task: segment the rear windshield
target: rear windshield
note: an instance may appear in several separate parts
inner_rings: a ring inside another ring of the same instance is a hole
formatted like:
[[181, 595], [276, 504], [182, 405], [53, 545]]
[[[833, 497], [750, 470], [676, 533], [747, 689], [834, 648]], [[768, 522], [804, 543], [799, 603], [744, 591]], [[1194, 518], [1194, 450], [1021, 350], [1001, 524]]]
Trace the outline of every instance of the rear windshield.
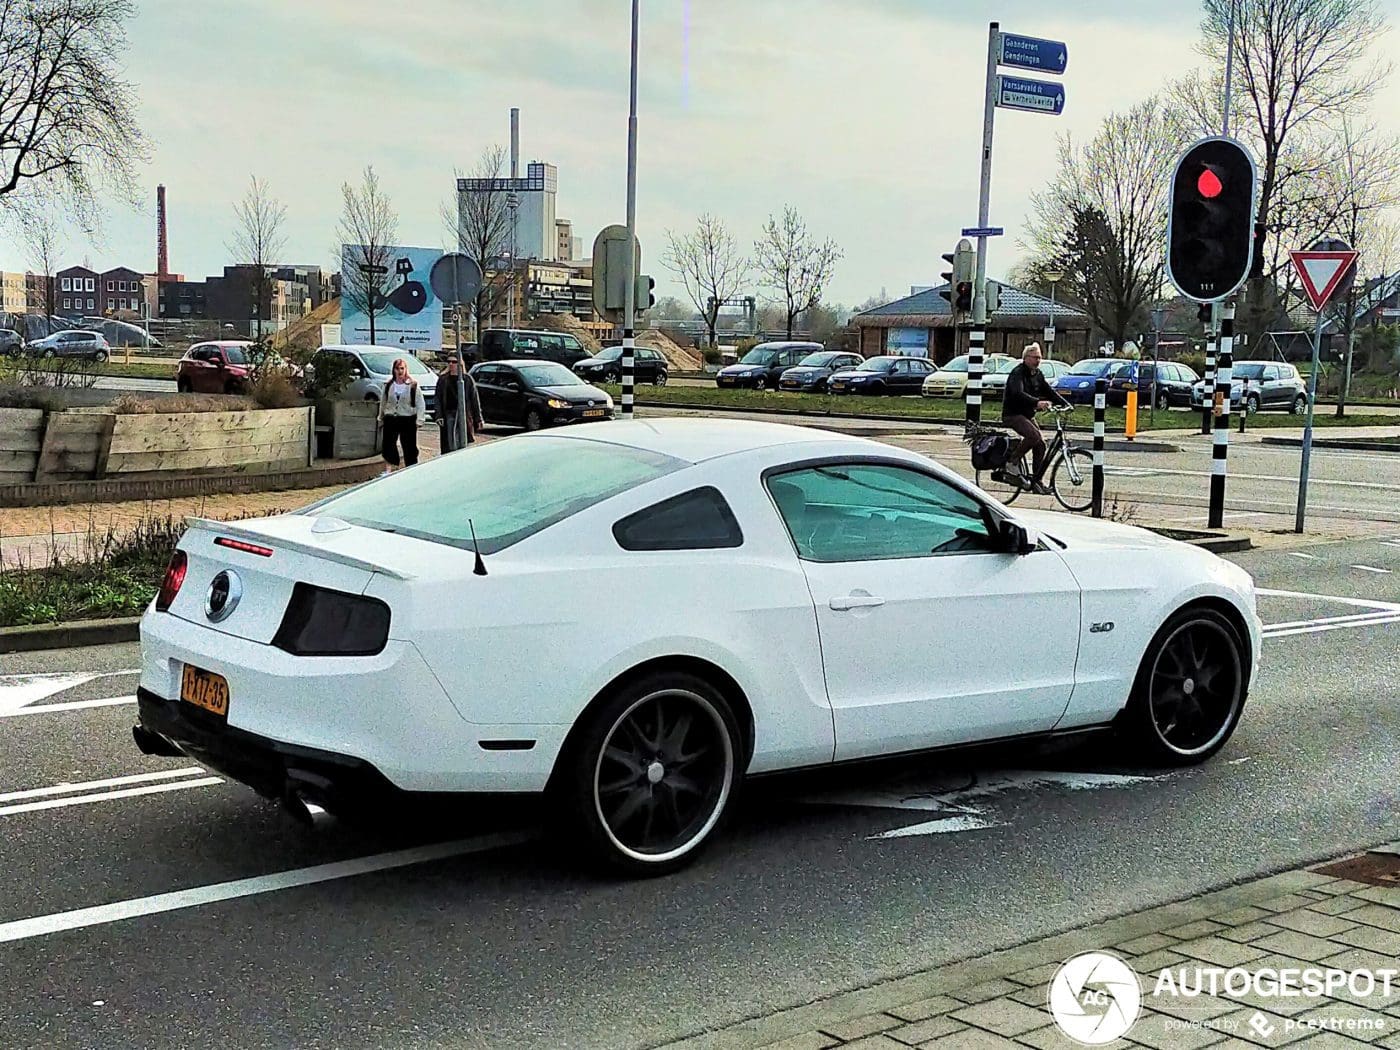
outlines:
[[332, 516], [364, 527], [403, 534], [471, 549], [473, 525], [482, 554], [497, 552], [614, 495], [683, 468], [686, 462], [649, 451], [585, 439], [532, 436], [477, 445], [366, 484], [308, 508], [306, 514]]
[[1070, 370], [1070, 374], [1077, 375], [1092, 375], [1097, 376], [1106, 375], [1109, 369], [1117, 363], [1112, 361], [1094, 359], [1082, 361], [1074, 365]]

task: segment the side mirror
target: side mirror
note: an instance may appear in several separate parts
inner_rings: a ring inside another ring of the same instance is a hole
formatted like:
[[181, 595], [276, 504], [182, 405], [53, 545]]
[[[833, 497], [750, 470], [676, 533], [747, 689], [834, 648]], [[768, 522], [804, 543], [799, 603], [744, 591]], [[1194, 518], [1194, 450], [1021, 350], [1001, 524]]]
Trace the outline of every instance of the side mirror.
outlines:
[[1003, 551], [1020, 555], [1033, 553], [1039, 545], [1039, 537], [1030, 529], [1010, 519], [1002, 519], [998, 526], [998, 536]]

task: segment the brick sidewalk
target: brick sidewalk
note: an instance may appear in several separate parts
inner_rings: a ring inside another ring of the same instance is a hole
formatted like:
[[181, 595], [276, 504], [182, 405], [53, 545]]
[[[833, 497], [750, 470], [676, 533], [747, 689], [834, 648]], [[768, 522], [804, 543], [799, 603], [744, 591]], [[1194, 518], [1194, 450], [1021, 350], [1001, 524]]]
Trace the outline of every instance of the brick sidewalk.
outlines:
[[[888, 982], [670, 1044], [668, 1050], [724, 1050], [765, 1046], [777, 1050], [906, 1050], [911, 1046], [963, 1050], [990, 1048], [1056, 1050], [1078, 1046], [1055, 1023], [1048, 1006], [1049, 985], [1062, 963], [1081, 952], [1106, 951], [1117, 955], [1137, 971], [1142, 1009], [1133, 1026], [1109, 1047], [1151, 1047], [1160, 1050], [1288, 1046], [1308, 1050], [1400, 1050], [1400, 975], [1393, 979], [1389, 996], [1382, 996], [1379, 976], [1374, 994], [1366, 996], [1342, 986], [1329, 997], [1221, 996], [1178, 997], [1154, 994], [1160, 972], [1165, 968], [1195, 984], [1198, 967], [1254, 971], [1312, 967], [1345, 971], [1397, 969], [1400, 956], [1400, 884], [1367, 875], [1368, 883], [1335, 877], [1330, 862], [1254, 881]], [[1400, 875], [1400, 843], [1364, 855], [1370, 869]]]

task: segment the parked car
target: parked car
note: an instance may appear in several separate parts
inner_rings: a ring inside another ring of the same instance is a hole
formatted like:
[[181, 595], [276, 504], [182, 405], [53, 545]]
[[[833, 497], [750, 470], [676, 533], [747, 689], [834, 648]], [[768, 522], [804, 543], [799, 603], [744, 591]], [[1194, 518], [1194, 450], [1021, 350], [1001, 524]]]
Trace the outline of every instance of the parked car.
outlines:
[[1127, 393], [1136, 386], [1139, 406], [1152, 405], [1155, 384], [1156, 407], [1164, 409], [1174, 406], [1190, 406], [1192, 398], [1192, 386], [1200, 379], [1189, 366], [1173, 362], [1131, 361], [1125, 363], [1126, 367], [1112, 373], [1106, 397], [1107, 404], [1119, 407], [1126, 407]]
[[855, 436], [748, 421], [664, 418], [567, 429], [486, 444], [345, 490], [299, 513], [232, 522], [192, 519], [143, 618], [134, 746], [241, 782], [305, 815], [307, 802], [350, 817], [388, 801], [408, 810], [422, 793], [535, 795], [567, 840], [555, 853], [635, 875], [660, 875], [687, 865], [718, 837], [747, 776], [1071, 731], [1105, 762], [1190, 767], [1216, 756], [1235, 732], [1257, 675], [1261, 636], [1254, 583], [1247, 571], [1209, 551], [1118, 522], [1005, 507], [929, 457]]
[[[622, 347], [607, 347], [592, 357], [586, 358], [571, 367], [575, 374], [587, 380], [610, 383], [621, 383]], [[669, 367], [665, 358], [660, 352], [648, 347], [636, 347], [634, 354], [634, 378], [636, 382], [645, 382], [657, 385], [665, 385], [668, 380]]]
[[756, 344], [736, 364], [725, 366], [715, 375], [718, 388], [753, 388], [759, 390], [777, 389], [783, 372], [799, 364], [804, 358], [822, 349], [821, 343], [812, 342], [777, 341]]
[[859, 367], [864, 361], [862, 355], [850, 352], [832, 351], [818, 351], [807, 355], [795, 366], [788, 369], [780, 375], [779, 388], [785, 390], [820, 393], [826, 390], [829, 377], [837, 371]]
[[385, 387], [392, 375], [393, 362], [400, 358], [405, 360], [410, 374], [418, 382], [424, 402], [419, 411], [420, 425], [435, 411], [435, 389], [438, 376], [414, 355], [373, 345], [357, 344], [337, 344], [320, 347], [312, 359], [309, 366], [313, 374], [318, 361], [331, 356], [339, 357], [345, 363], [352, 377], [350, 384], [341, 390], [337, 397], [346, 400], [381, 401]]
[[110, 346], [105, 337], [98, 332], [70, 329], [61, 331], [28, 344], [28, 352], [34, 355], [47, 358], [62, 357], [80, 358], [99, 362], [106, 361], [110, 355]]
[[865, 360], [858, 368], [838, 371], [828, 381], [828, 392], [835, 394], [899, 395], [920, 393], [924, 382], [934, 369], [933, 363], [924, 358], [897, 356], [881, 356]]
[[246, 352], [253, 343], [246, 341], [219, 341], [202, 343], [191, 346], [177, 364], [176, 373], [177, 390], [182, 393], [231, 394], [245, 393], [248, 388], [251, 365]]
[[1136, 362], [1126, 359], [1104, 358], [1094, 358], [1079, 361], [1050, 385], [1072, 405], [1092, 405], [1094, 401], [1096, 380], [1101, 377], [1107, 379], [1111, 385], [1114, 378], [1125, 373]]
[[[969, 355], [960, 355], [934, 370], [924, 381], [920, 391], [922, 396], [930, 398], [960, 398], [964, 396], [967, 384], [970, 359]], [[983, 396], [989, 395], [989, 381], [993, 375], [1003, 376], [996, 396], [1000, 398], [1006, 378], [1017, 362], [1006, 354], [991, 354], [984, 360]]]
[[0, 328], [0, 354], [16, 357], [22, 355], [24, 347], [24, 341], [20, 334], [12, 329]]
[[540, 330], [506, 329], [487, 329], [481, 335], [478, 341], [482, 361], [513, 359], [532, 359], [554, 361], [569, 368], [590, 357], [581, 340], [570, 334]]
[[[1270, 409], [1285, 410], [1298, 415], [1307, 408], [1307, 393], [1306, 384], [1294, 365], [1283, 361], [1235, 361], [1232, 370], [1231, 401], [1232, 410], [1237, 410], [1243, 400], [1249, 413]], [[1213, 391], [1207, 395], [1205, 381], [1201, 380], [1193, 385], [1191, 393], [1191, 406], [1199, 408], [1213, 398]]]
[[525, 427], [528, 431], [558, 424], [612, 419], [615, 405], [606, 392], [587, 383], [569, 369], [555, 362], [520, 360], [480, 363], [470, 370], [476, 382], [484, 423]]

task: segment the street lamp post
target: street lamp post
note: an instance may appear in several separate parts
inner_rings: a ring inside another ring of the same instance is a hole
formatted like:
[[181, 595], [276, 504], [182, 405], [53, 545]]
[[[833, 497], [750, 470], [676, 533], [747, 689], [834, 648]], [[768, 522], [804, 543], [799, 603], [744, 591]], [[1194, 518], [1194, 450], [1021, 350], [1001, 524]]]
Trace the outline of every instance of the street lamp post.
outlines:
[[1045, 336], [1047, 345], [1045, 355], [1046, 359], [1051, 359], [1053, 355], [1055, 332], [1056, 327], [1054, 314], [1056, 289], [1057, 284], [1064, 279], [1065, 275], [1062, 271], [1047, 271], [1044, 276], [1050, 286], [1050, 307], [1048, 321]]

